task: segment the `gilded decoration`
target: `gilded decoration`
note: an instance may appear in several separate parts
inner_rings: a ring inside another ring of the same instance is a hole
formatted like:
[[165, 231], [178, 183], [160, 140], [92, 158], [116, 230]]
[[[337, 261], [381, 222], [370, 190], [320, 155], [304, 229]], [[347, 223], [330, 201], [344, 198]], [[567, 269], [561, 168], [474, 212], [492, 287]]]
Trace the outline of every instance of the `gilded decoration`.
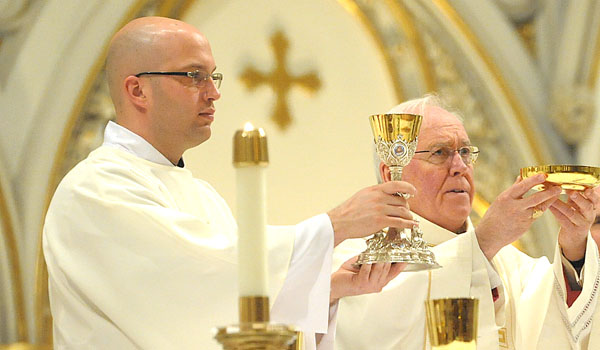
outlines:
[[11, 0], [10, 2], [6, 1], [0, 3], [0, 37], [12, 33], [17, 32], [25, 23], [28, 19], [32, 11], [33, 6], [36, 0]]
[[103, 141], [103, 131], [109, 120], [114, 120], [115, 114], [105, 77], [103, 69], [95, 83], [87, 103], [84, 108], [80, 117], [74, 127], [59, 172], [60, 179], [76, 164], [85, 158], [94, 149], [100, 146]]
[[285, 130], [293, 121], [288, 105], [287, 97], [292, 87], [297, 86], [310, 93], [314, 93], [320, 89], [321, 85], [321, 81], [317, 73], [312, 72], [297, 76], [291, 75], [286, 65], [289, 46], [289, 41], [282, 31], [278, 30], [271, 38], [271, 46], [275, 55], [275, 68], [270, 72], [262, 72], [248, 65], [240, 76], [241, 80], [251, 92], [260, 86], [265, 85], [270, 86], [276, 94], [276, 101], [270, 118], [276, 123], [280, 129]]
[[[458, 70], [452, 58], [440, 44], [433, 39], [435, 38], [424, 30], [423, 35], [426, 49], [433, 68], [439, 95], [443, 97], [445, 103], [454, 108], [463, 119], [464, 124], [472, 143], [480, 148], [481, 152], [475, 165], [475, 185], [479, 196], [488, 203], [492, 202], [502, 191], [510, 186], [514, 180], [514, 174], [518, 173], [518, 168], [513, 166], [508, 155], [512, 154], [510, 140], [500, 134], [500, 128], [494, 126], [497, 122], [492, 116], [485, 113], [485, 109], [474, 93], [472, 88]], [[505, 169], [505, 171], [498, 171], [498, 169]], [[479, 218], [474, 217], [474, 222]]]
[[594, 121], [595, 101], [593, 90], [589, 86], [581, 84], [565, 84], [565, 86], [561, 86], [559, 91], [556, 91], [553, 95], [550, 111], [550, 116], [554, 126], [564, 140], [571, 145], [576, 145], [587, 138], [592, 128], [590, 127]]
[[[427, 86], [435, 86], [437, 92], [449, 106], [457, 109], [464, 118], [464, 124], [473, 144], [478, 146], [482, 151], [476, 165], [477, 170], [475, 180], [478, 191], [478, 203], [489, 203], [515, 180], [512, 174], [518, 173], [519, 167], [512, 167], [508, 155], [511, 154], [509, 140], [501, 137], [500, 128], [492, 127], [497, 123], [492, 116], [487, 114], [467, 81], [457, 68], [452, 58], [427, 30], [413, 22], [409, 27], [405, 20], [403, 25], [398, 24], [401, 19], [418, 18], [411, 14], [401, 16], [403, 9], [400, 1], [373, 1], [363, 0], [351, 1], [339, 1], [357, 17], [367, 22], [366, 28], [380, 44], [384, 51], [383, 56], [387, 61], [391, 78], [397, 86], [397, 91], [403, 91], [402, 86], [407, 83], [402, 73], [420, 68], [424, 78], [433, 77], [433, 81], [427, 82]], [[406, 98], [417, 97], [424, 94], [426, 89], [407, 94]], [[473, 218], [476, 223], [479, 219], [476, 214]], [[509, 169], [499, 173], [497, 169]], [[402, 95], [398, 97], [400, 101], [405, 99]]]
[[532, 19], [526, 22], [516, 24], [516, 29], [521, 39], [532, 56], [535, 57], [537, 52], [536, 39], [535, 23], [532, 17]]
[[28, 331], [25, 316], [25, 304], [23, 290], [23, 283], [22, 270], [19, 261], [20, 261], [17, 240], [17, 234], [13, 222], [13, 217], [7, 201], [8, 198], [1, 183], [0, 185], [0, 246], [4, 246], [7, 260], [2, 260], [8, 262], [9, 268], [9, 276], [12, 287], [12, 297], [14, 305], [14, 314], [16, 325], [17, 334], [16, 335], [18, 340], [22, 341], [28, 338]]

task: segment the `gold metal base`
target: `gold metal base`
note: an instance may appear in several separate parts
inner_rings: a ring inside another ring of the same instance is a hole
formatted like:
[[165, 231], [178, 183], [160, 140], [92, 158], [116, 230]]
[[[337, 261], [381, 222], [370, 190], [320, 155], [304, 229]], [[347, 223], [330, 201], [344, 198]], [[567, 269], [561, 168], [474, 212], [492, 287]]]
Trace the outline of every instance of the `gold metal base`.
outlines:
[[219, 328], [215, 337], [218, 342], [222, 344], [224, 350], [289, 350], [296, 338], [297, 333], [297, 329], [291, 326], [278, 324], [274, 324], [259, 322], [261, 323], [245, 323], [238, 325]]
[[239, 321], [241, 324], [248, 323], [261, 322], [268, 323], [270, 319], [269, 306], [269, 298], [266, 296], [245, 296], [239, 298]]
[[269, 323], [270, 318], [269, 309], [269, 300], [267, 296], [245, 296], [239, 298], [239, 324], [216, 329], [215, 339], [222, 345], [224, 350], [302, 350], [302, 339], [301, 332], [293, 326]]

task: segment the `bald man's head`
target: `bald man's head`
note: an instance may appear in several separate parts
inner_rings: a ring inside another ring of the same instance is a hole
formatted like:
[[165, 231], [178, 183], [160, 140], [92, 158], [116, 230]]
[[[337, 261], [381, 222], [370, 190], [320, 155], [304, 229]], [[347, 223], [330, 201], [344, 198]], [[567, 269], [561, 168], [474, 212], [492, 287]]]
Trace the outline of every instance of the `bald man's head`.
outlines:
[[214, 103], [221, 95], [213, 79], [216, 68], [210, 45], [204, 36], [194, 27], [181, 21], [158, 17], [147, 17], [134, 20], [117, 32], [110, 43], [106, 66], [109, 89], [117, 112], [117, 122], [122, 126], [142, 137], [175, 165], [185, 150], [196, 146], [209, 139], [211, 134], [211, 125], [214, 119], [215, 109]]
[[123, 102], [122, 83], [127, 76], [146, 71], [155, 71], [166, 59], [172, 52], [173, 39], [183, 33], [200, 36], [202, 40], [206, 40], [202, 34], [194, 27], [184, 22], [164, 17], [143, 17], [131, 21], [117, 32], [110, 42], [106, 63], [106, 72], [109, 89], [119, 118]]

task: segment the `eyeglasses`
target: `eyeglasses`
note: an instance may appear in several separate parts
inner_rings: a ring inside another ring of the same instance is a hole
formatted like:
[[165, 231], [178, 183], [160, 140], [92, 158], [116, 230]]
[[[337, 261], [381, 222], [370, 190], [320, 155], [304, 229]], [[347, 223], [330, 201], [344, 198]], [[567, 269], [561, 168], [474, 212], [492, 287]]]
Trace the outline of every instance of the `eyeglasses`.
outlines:
[[220, 88], [223, 77], [223, 73], [215, 73], [203, 75], [200, 70], [196, 70], [191, 72], [160, 72], [156, 71], [146, 72], [142, 72], [134, 75], [138, 77], [145, 75], [154, 75], [177, 76], [184, 76], [192, 78], [194, 84], [200, 88], [204, 88], [208, 87], [209, 81], [213, 81], [217, 89]]
[[416, 151], [415, 154], [430, 153], [424, 160], [433, 164], [439, 165], [444, 163], [457, 152], [463, 161], [467, 165], [474, 164], [476, 161], [479, 153], [479, 149], [475, 146], [465, 146], [458, 149], [453, 149], [446, 147], [441, 147], [426, 151]]

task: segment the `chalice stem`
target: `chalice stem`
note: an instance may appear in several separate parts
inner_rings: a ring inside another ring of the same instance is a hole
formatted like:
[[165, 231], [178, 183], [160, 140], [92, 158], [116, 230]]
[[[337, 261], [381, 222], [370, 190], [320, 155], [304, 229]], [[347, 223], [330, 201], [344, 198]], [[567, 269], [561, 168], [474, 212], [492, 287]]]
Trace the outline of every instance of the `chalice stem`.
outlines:
[[390, 166], [391, 180], [394, 181], [400, 181], [402, 177], [402, 175], [403, 167], [399, 166]]

